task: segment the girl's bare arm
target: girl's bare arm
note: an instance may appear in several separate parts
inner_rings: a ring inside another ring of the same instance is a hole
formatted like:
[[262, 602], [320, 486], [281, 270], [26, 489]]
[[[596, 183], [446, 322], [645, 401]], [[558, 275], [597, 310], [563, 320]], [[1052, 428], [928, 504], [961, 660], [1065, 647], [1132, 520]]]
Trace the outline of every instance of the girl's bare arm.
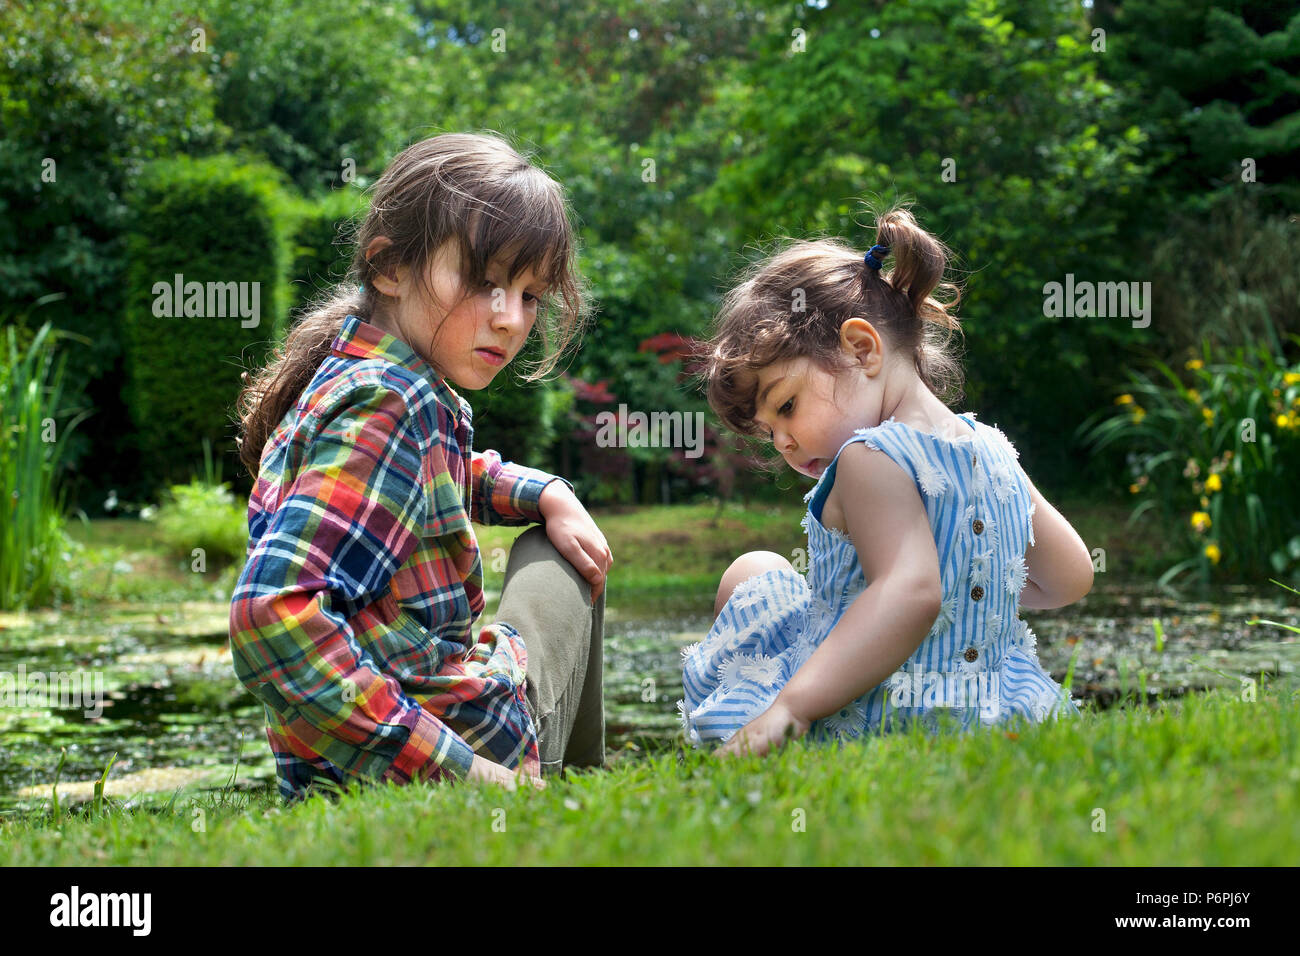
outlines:
[[1047, 501], [1030, 480], [1031, 500], [1035, 506], [1032, 520], [1035, 543], [1027, 548], [1025, 559], [1028, 569], [1028, 580], [1020, 595], [1020, 607], [1028, 609], [1049, 609], [1061, 607], [1079, 600], [1090, 591], [1093, 583], [1093, 566], [1091, 554], [1078, 534], [1065, 518]]
[[857, 597], [819, 647], [799, 669], [776, 699], [800, 720], [807, 722], [826, 716], [886, 680], [912, 654], [931, 628], [940, 610], [942, 594], [937, 551], [928, 517], [913, 479], [883, 453], [856, 442], [841, 451], [835, 480], [845, 504], [845, 517], [868, 587]]

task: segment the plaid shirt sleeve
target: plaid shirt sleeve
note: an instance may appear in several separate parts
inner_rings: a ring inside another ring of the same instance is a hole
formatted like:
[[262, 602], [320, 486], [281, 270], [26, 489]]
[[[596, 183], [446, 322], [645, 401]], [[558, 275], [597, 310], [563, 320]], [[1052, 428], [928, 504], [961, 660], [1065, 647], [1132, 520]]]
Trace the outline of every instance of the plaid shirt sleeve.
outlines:
[[463, 778], [470, 769], [474, 752], [464, 739], [415, 701], [363, 651], [348, 621], [387, 590], [390, 579], [416, 550], [428, 515], [421, 437], [400, 394], [375, 382], [351, 385], [338, 402], [322, 412], [319, 427], [306, 445], [267, 529], [253, 549], [231, 604], [231, 646], [238, 677], [252, 692], [288, 721], [300, 721], [344, 743], [357, 757], [344, 771], [400, 781], [441, 778], [446, 771]]
[[567, 480], [542, 471], [502, 460], [497, 452], [489, 449], [483, 452], [473, 452], [471, 459], [472, 486], [471, 501], [471, 520], [484, 526], [501, 525], [508, 526], [542, 522], [539, 500], [545, 486], [555, 480], [562, 481], [572, 492], [573, 486]]

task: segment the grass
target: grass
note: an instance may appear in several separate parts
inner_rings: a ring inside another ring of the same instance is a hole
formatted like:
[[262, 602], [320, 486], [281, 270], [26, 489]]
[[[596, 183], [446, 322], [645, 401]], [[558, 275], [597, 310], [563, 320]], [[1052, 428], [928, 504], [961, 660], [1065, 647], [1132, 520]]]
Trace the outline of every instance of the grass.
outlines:
[[70, 520], [66, 526], [71, 549], [67, 561], [60, 571], [70, 596], [68, 603], [75, 607], [101, 607], [125, 603], [161, 601], [229, 600], [240, 569], [210, 556], [205, 572], [196, 572], [189, 557], [178, 559], [170, 553], [155, 523], [132, 518], [109, 518], [90, 521]]
[[[736, 557], [750, 550], [771, 550], [794, 560], [797, 549], [807, 549], [807, 537], [800, 525], [806, 507], [798, 494], [777, 504], [754, 503], [747, 509], [736, 503], [725, 504], [721, 512], [712, 504], [643, 507], [632, 511], [592, 509], [593, 516], [615, 555], [608, 583], [612, 594], [692, 588], [714, 590], [723, 572]], [[1074, 526], [1090, 549], [1104, 549], [1107, 573], [1136, 577], [1157, 576], [1171, 561], [1164, 543], [1176, 539], [1159, 527], [1156, 515], [1148, 513], [1131, 526], [1126, 525], [1131, 510], [1127, 504], [1082, 498], [1064, 498], [1054, 504]], [[503, 556], [524, 527], [477, 528], [488, 587], [499, 589], [504, 575], [491, 568], [492, 549], [501, 547]]]
[[927, 736], [919, 731], [871, 737], [835, 750], [797, 741], [772, 757], [723, 761], [696, 750], [616, 762], [609, 770], [572, 772], [542, 792], [461, 785], [373, 786], [284, 808], [271, 792], [225, 789], [129, 809], [111, 798], [74, 816], [66, 809], [0, 823], [6, 863], [17, 865], [487, 865], [518, 864], [757, 865], [768, 864], [1013, 865], [1292, 865], [1300, 852], [1300, 763], [1296, 684], [1262, 687], [1255, 702], [1221, 691], [1160, 703], [1157, 707], [1090, 712], [1073, 721], [1002, 728], [990, 734]]
[[[193, 785], [159, 796], [116, 796], [107, 766], [94, 798], [78, 802], [54, 789], [44, 808], [0, 815], [0, 862], [19, 865], [474, 864], [864, 864], [1287, 865], [1300, 853], [1300, 778], [1294, 677], [1287, 683], [1261, 685], [1255, 702], [1223, 690], [1160, 702], [1153, 708], [1119, 707], [1066, 723], [1002, 729], [988, 735], [929, 738], [919, 733], [874, 737], [837, 750], [796, 743], [769, 759], [722, 762], [694, 749], [639, 757], [615, 751], [606, 770], [574, 773], [542, 793], [456, 786], [374, 786], [285, 808], [274, 792], [251, 788], [235, 772], [220, 790], [196, 790]], [[728, 563], [745, 550], [772, 550], [788, 554], [805, 545], [798, 496], [779, 506], [684, 506], [594, 513], [616, 556], [609, 586], [616, 599], [640, 591], [713, 587]], [[108, 574], [104, 597], [131, 602], [159, 589], [180, 593], [217, 586], [216, 574], [196, 575], [162, 553], [151, 523], [121, 519], [72, 525], [86, 552], [88, 582]], [[1091, 547], [1107, 547], [1111, 568], [1159, 561], [1158, 542], [1124, 527], [1104, 505], [1065, 501], [1057, 504]], [[478, 528], [488, 587], [499, 589], [505, 565], [493, 566], [524, 527]], [[135, 570], [113, 572], [119, 561]], [[1144, 551], [1129, 549], [1128, 534]]]
[[64, 540], [62, 530], [65, 493], [59, 480], [62, 457], [68, 445], [67, 437], [87, 413], [69, 419], [63, 405], [64, 357], [56, 357], [54, 341], [63, 334], [44, 324], [28, 344], [20, 347], [17, 327], [8, 325], [0, 349], [0, 406], [5, 413], [0, 425], [0, 556], [0, 611], [47, 605], [53, 599], [57, 567]]
[[[800, 526], [805, 507], [797, 494], [780, 503], [728, 504], [720, 511], [712, 504], [643, 507], [633, 510], [593, 508], [593, 516], [615, 555], [608, 584], [612, 597], [672, 591], [713, 592], [727, 566], [742, 553], [755, 550], [773, 550], [795, 561], [796, 549], [807, 549], [806, 536]], [[169, 555], [154, 523], [128, 518], [68, 522], [68, 536], [83, 547], [68, 571], [78, 597], [95, 602], [168, 599], [211, 599], [216, 590], [228, 597], [238, 569], [211, 565], [205, 574], [194, 573], [189, 562]], [[1108, 574], [1119, 572], [1136, 577], [1158, 573], [1168, 565], [1160, 542], [1170, 539], [1154, 528], [1155, 515], [1146, 515], [1138, 525], [1124, 526], [1130, 511], [1125, 504], [1066, 499], [1057, 505], [1090, 547], [1106, 550]], [[476, 527], [487, 589], [499, 591], [504, 578], [505, 561], [512, 543], [528, 526]]]
[[[608, 583], [611, 594], [690, 590], [714, 591], [725, 568], [739, 555], [750, 550], [772, 550], [792, 558], [795, 548], [806, 548], [806, 536], [800, 526], [803, 504], [797, 501], [775, 505], [757, 504], [746, 510], [738, 504], [725, 505], [720, 514], [714, 504], [643, 507], [632, 511], [593, 509], [592, 515], [607, 541], [614, 556]], [[527, 528], [509, 527], [476, 528], [488, 587], [499, 589], [505, 574], [492, 568], [494, 549], [502, 549], [497, 556], [505, 555], [514, 539]]]

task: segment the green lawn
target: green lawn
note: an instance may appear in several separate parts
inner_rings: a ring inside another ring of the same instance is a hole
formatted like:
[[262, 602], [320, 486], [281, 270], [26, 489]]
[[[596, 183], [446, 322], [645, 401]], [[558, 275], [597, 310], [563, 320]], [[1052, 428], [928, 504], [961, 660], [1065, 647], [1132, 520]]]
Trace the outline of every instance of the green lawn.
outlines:
[[[371, 787], [285, 809], [274, 793], [249, 787], [239, 774], [229, 789], [201, 789], [231, 776], [228, 767], [167, 792], [109, 799], [98, 813], [84, 798], [89, 785], [63, 785], [60, 812], [33, 810], [0, 815], [1, 863], [32, 865], [101, 863], [174, 865], [305, 864], [885, 864], [1292, 865], [1300, 856], [1300, 763], [1297, 752], [1296, 680], [1262, 684], [1254, 702], [1225, 689], [1163, 702], [1153, 709], [1113, 709], [1074, 721], [971, 736], [887, 735], [835, 750], [797, 743], [765, 761], [722, 762], [695, 749], [640, 756], [613, 751], [607, 770], [573, 774], [542, 793], [455, 786]], [[768, 549], [790, 554], [804, 544], [798, 500], [779, 506], [688, 506], [595, 514], [616, 555], [610, 583], [619, 593], [710, 590], [727, 564], [743, 550]], [[87, 579], [107, 600], [133, 602], [148, 594], [206, 592], [234, 583], [230, 572], [194, 576], [160, 554], [140, 522], [114, 521], [83, 527]], [[1110, 562], [1134, 569], [1161, 561], [1150, 530], [1122, 528], [1127, 508], [1068, 501], [1057, 504], [1091, 547], [1106, 547]], [[492, 562], [524, 528], [478, 528], [488, 586], [499, 588], [502, 575]]]
[[1300, 856], [1300, 763], [1296, 685], [1289, 686], [1265, 686], [1255, 702], [1221, 691], [1164, 703], [1155, 710], [1089, 712], [1076, 721], [996, 731], [990, 735], [928, 737], [919, 732], [869, 738], [839, 750], [796, 743], [770, 758], [725, 762], [693, 750], [641, 760], [616, 760], [610, 769], [573, 774], [542, 792], [450, 785], [356, 789], [336, 802], [322, 796], [284, 810], [270, 793], [230, 791], [180, 797], [170, 808], [108, 808], [96, 819], [84, 804], [77, 815], [0, 823], [6, 863], [40, 866], [85, 863], [178, 865], [827, 864], [1293, 865]]
[[[720, 510], [713, 504], [644, 507], [629, 511], [595, 510], [592, 514], [615, 555], [609, 584], [620, 593], [698, 587], [712, 590], [729, 564], [742, 553], [753, 550], [772, 550], [793, 559], [795, 549], [807, 549], [807, 537], [800, 524], [805, 508], [800, 495], [792, 493], [790, 499], [777, 504], [754, 503], [747, 508], [731, 502]], [[1067, 498], [1053, 503], [1074, 526], [1090, 549], [1101, 548], [1106, 551], [1107, 573], [1139, 577], [1156, 577], [1180, 558], [1163, 548], [1161, 543], [1177, 540], [1169, 529], [1157, 527], [1157, 517], [1150, 512], [1131, 527], [1125, 525], [1131, 510], [1126, 503]], [[493, 548], [507, 548], [524, 528], [476, 528], [485, 564], [485, 578], [489, 587], [499, 588], [503, 576], [491, 568]]]
[[[608, 585], [619, 594], [673, 590], [712, 591], [730, 562], [748, 550], [772, 550], [794, 559], [796, 549], [806, 549], [806, 535], [799, 525], [805, 509], [800, 496], [792, 492], [790, 499], [779, 503], [726, 504], [721, 510], [712, 504], [643, 507], [634, 509], [593, 509], [593, 516], [615, 555]], [[72, 570], [79, 597], [86, 602], [211, 598], [215, 592], [233, 587], [237, 569], [214, 567], [204, 574], [193, 574], [187, 561], [168, 557], [159, 546], [154, 525], [133, 519], [101, 519], [89, 523], [69, 522], [69, 535], [86, 547]], [[1154, 577], [1178, 559], [1159, 549], [1171, 536], [1150, 523], [1156, 519], [1149, 515], [1131, 529], [1124, 526], [1129, 512], [1126, 504], [1066, 499], [1056, 506], [1074, 525], [1089, 547], [1106, 549], [1109, 572]], [[527, 527], [476, 527], [488, 589], [499, 590], [510, 543]]]

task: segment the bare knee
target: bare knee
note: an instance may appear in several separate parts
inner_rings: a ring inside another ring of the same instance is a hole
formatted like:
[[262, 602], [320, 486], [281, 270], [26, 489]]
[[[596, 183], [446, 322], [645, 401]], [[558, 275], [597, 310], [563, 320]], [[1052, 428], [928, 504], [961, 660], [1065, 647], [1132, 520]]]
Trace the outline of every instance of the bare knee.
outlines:
[[769, 551], [753, 551], [742, 555], [734, 561], [723, 574], [715, 603], [714, 618], [718, 615], [729, 600], [736, 587], [744, 580], [771, 570], [787, 569], [794, 570], [788, 559], [777, 553]]

